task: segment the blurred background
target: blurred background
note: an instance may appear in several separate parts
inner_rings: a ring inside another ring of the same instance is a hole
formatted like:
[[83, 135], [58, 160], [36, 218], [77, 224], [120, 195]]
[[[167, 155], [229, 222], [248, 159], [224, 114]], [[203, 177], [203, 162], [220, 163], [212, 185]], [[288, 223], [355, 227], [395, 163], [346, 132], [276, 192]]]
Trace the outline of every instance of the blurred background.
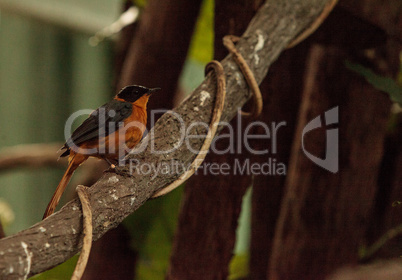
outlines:
[[[70, 114], [80, 109], [94, 109], [108, 100], [113, 94], [113, 41], [107, 40], [95, 47], [89, 46], [88, 39], [98, 31], [116, 20], [121, 10], [121, 0], [85, 1], [30, 1], [2, 1], [0, 5], [0, 95], [2, 101], [0, 105], [0, 147], [37, 143], [64, 142], [64, 123]], [[4, 223], [7, 234], [21, 230], [40, 220], [43, 210], [63, 173], [63, 169], [51, 168], [25, 169], [2, 173], [0, 177], [0, 195], [10, 206], [15, 218], [11, 221]], [[56, 149], [54, 156], [58, 157]]]

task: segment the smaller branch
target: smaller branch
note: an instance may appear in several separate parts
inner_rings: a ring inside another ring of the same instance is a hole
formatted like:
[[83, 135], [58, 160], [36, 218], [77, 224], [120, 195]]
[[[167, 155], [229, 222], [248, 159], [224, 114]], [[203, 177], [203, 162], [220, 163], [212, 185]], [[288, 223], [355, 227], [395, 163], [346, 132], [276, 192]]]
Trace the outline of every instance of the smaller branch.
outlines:
[[61, 143], [54, 143], [52, 144], [34, 144], [20, 145], [4, 148], [0, 152], [0, 172], [2, 172], [17, 168], [29, 167], [30, 168], [39, 168], [49, 166], [65, 167], [65, 163], [57, 160], [56, 154], [59, 149], [62, 145]]
[[96, 46], [100, 43], [106, 38], [110, 38], [114, 35], [118, 33], [124, 28], [131, 24], [135, 23], [137, 20], [139, 16], [140, 12], [139, 8], [135, 6], [131, 6], [130, 8], [120, 15], [120, 17], [115, 21], [109, 25], [105, 27], [99, 31], [95, 33], [95, 35], [89, 38], [89, 44], [92, 46]]
[[85, 270], [89, 257], [91, 249], [92, 241], [93, 230], [92, 223], [92, 213], [90, 205], [87, 191], [87, 187], [80, 185], [76, 188], [82, 207], [83, 217], [83, 234], [84, 234], [82, 250], [77, 263], [75, 269], [71, 278], [73, 280], [80, 280]]
[[[51, 143], [49, 144], [30, 144], [18, 145], [4, 148], [0, 150], [0, 173], [9, 171], [20, 168], [31, 168], [33, 169], [47, 167], [66, 167], [67, 160], [57, 160], [57, 152], [62, 145], [61, 143]], [[76, 181], [83, 185], [91, 185], [99, 179], [103, 173], [103, 170], [108, 168], [102, 160], [91, 158], [84, 163], [81, 170], [83, 170], [76, 179]]]
[[[205, 70], [206, 74], [212, 70], [215, 72], [217, 83], [217, 92], [214, 110], [210, 124], [208, 133], [202, 146], [197, 156], [191, 165], [188, 171], [183, 174], [176, 180], [173, 183], [154, 194], [151, 198], [156, 198], [170, 192], [179, 186], [192, 176], [202, 163], [209, 149], [217, 130], [222, 113], [226, 94], [226, 86], [225, 73], [223, 67], [220, 62], [214, 60], [206, 65]], [[252, 71], [243, 57], [233, 43], [238, 41], [239, 37], [231, 35], [228, 35], [223, 38], [223, 44], [233, 56], [233, 58], [238, 65], [253, 94], [254, 107], [251, 113], [246, 112], [242, 112], [243, 115], [255, 118], [261, 114], [263, 105], [262, 96], [257, 82]]]
[[[228, 35], [223, 38], [223, 44], [228, 50], [239, 67], [247, 83], [253, 94], [252, 93], [253, 102], [254, 102], [252, 111], [251, 113], [242, 111], [242, 115], [255, 119], [261, 114], [263, 106], [263, 102], [262, 95], [257, 82], [252, 71], [251, 70], [244, 58], [237, 49], [234, 44], [235, 42], [239, 41], [239, 37], [231, 35]], [[259, 48], [258, 43], [256, 48]]]
[[376, 241], [375, 243], [365, 250], [364, 254], [361, 258], [361, 261], [366, 261], [369, 259], [378, 251], [389, 241], [394, 238], [400, 235], [402, 235], [402, 224], [399, 225], [389, 230]]

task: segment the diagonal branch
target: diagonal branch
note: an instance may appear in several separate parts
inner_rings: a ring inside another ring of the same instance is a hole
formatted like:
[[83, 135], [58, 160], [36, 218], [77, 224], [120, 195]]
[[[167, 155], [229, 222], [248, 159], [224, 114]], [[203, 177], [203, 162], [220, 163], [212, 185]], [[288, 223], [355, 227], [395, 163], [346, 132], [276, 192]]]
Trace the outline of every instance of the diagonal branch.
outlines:
[[[109, 230], [115, 227], [128, 215], [132, 213], [149, 199], [155, 192], [174, 181], [185, 170], [178, 168], [178, 172], [142, 172], [138, 165], [158, 168], [162, 165], [189, 166], [196, 156], [183, 139], [183, 132], [194, 122], [210, 123], [210, 118], [214, 104], [215, 81], [209, 74], [202, 84], [177, 108], [161, 117], [139, 147], [126, 160], [135, 160], [135, 164], [127, 164], [124, 169], [128, 173], [131, 166], [132, 176], [107, 172], [87, 191], [93, 213], [93, 239], [96, 240]], [[78, 252], [82, 246], [82, 219], [81, 205], [77, 200], [73, 200], [56, 213], [32, 227], [0, 241], [0, 278], [10, 279], [31, 276], [60, 264]], [[238, 50], [242, 53], [254, 74], [258, 83], [262, 81], [272, 63], [286, 47], [290, 41], [310, 25], [319, 15], [328, 1], [322, 0], [308, 0], [304, 1], [292, 0], [283, 1], [269, 0], [262, 7], [251, 22], [247, 30], [237, 45]], [[231, 56], [221, 61], [225, 71], [227, 80], [227, 94], [221, 120], [226, 123], [231, 120], [250, 97], [246, 83]], [[199, 149], [204, 141], [203, 137], [197, 138], [192, 137], [188, 142], [193, 149]], [[160, 151], [173, 150], [168, 153], [156, 153], [155, 150]], [[195, 134], [204, 135], [206, 131], [200, 130]], [[173, 113], [181, 117], [181, 122]]]

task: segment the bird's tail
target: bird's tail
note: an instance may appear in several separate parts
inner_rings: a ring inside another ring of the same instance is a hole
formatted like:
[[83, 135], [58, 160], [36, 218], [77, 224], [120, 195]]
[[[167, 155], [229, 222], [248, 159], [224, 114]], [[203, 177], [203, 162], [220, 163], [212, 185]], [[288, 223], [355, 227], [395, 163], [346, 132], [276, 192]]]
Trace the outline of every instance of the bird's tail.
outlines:
[[44, 219], [53, 213], [55, 209], [58, 204], [61, 197], [75, 170], [80, 164], [75, 161], [75, 154], [74, 154], [69, 162], [69, 165], [55, 191], [47, 207], [43, 216], [43, 220]]

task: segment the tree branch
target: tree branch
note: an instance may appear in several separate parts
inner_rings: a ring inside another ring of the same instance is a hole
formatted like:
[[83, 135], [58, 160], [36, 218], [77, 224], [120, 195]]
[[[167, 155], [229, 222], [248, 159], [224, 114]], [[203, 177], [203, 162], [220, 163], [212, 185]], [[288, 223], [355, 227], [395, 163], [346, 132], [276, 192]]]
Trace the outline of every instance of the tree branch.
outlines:
[[[0, 278], [12, 279], [31, 276], [60, 264], [78, 252], [82, 245], [82, 215], [80, 203], [75, 199], [67, 204], [58, 212], [28, 229], [0, 241]], [[259, 84], [267, 72], [269, 66], [287, 46], [290, 41], [310, 25], [320, 14], [327, 1], [321, 0], [300, 1], [296, 0], [280, 1], [268, 0], [255, 16], [237, 46], [249, 65]], [[93, 239], [96, 240], [109, 230], [115, 227], [128, 215], [132, 213], [149, 199], [154, 193], [175, 180], [185, 170], [180, 170], [179, 174], [172, 172], [165, 174], [150, 172], [146, 174], [118, 175], [107, 171], [88, 191], [90, 203], [93, 213]], [[189, 166], [196, 156], [185, 144], [177, 146], [181, 137], [181, 123], [170, 113], [165, 113], [136, 150], [140, 150], [147, 145], [144, 151], [137, 154], [130, 154], [126, 160], [135, 160], [142, 164], [153, 166], [160, 164], [171, 164], [173, 160], [181, 166]], [[209, 74], [204, 81], [174, 112], [181, 116], [185, 128], [195, 121], [209, 123], [215, 97], [215, 81]], [[228, 91], [226, 96], [225, 107], [221, 118], [223, 122], [231, 120], [250, 97], [247, 86], [236, 64], [230, 57], [226, 57], [222, 62], [226, 74]], [[189, 142], [193, 148], [202, 146], [204, 139], [192, 138]], [[173, 149], [173, 152], [160, 154], [153, 152], [151, 148], [163, 151]], [[129, 173], [129, 163], [123, 170]]]
[[0, 152], [0, 172], [7, 171], [16, 168], [28, 167], [33, 168], [38, 168], [48, 166], [55, 166], [64, 167], [66, 164], [62, 161], [57, 161], [57, 151], [62, 145], [62, 143], [57, 143], [53, 144], [34, 144], [20, 145], [4, 148]]

